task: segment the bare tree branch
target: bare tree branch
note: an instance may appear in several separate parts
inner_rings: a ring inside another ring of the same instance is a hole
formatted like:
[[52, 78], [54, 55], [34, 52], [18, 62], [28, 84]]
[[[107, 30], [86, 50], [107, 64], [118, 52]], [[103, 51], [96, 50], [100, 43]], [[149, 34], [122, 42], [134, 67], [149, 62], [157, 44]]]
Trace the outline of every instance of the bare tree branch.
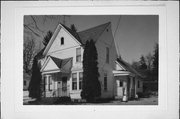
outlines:
[[31, 17], [34, 22], [35, 28], [42, 33], [44, 33], [44, 31], [43, 31], [39, 28], [35, 19], [32, 15]]
[[24, 23], [24, 27], [28, 29], [34, 34], [39, 37], [42, 37], [27, 25], [25, 24]]

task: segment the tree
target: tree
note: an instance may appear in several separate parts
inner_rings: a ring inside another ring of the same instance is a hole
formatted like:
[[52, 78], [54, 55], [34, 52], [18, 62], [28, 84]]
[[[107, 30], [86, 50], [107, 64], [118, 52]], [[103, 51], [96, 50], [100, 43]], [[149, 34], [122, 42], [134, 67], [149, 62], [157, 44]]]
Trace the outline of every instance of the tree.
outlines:
[[74, 24], [70, 24], [72, 25], [70, 27], [72, 31], [77, 32], [77, 29]]
[[[43, 52], [45, 49], [44, 47], [42, 50], [35, 55], [33, 62], [32, 70], [32, 74], [28, 90], [29, 92], [29, 97], [36, 98], [38, 100], [40, 100], [42, 96], [43, 87], [42, 82], [42, 78], [40, 70], [41, 67], [39, 63], [38, 64], [39, 60], [43, 57]], [[47, 44], [49, 41], [51, 37], [52, 36], [50, 30], [45, 37], [44, 43], [45, 42], [47, 43], [45, 43], [46, 45], [44, 46], [47, 46]]]
[[150, 52], [146, 57], [147, 64], [147, 68], [150, 72], [152, 69], [153, 57]]
[[146, 70], [147, 68], [146, 61], [143, 55], [140, 57], [140, 59], [139, 64], [140, 62], [140, 68], [139, 66], [140, 70]]
[[23, 53], [23, 69], [25, 73], [31, 74], [31, 71], [32, 61], [35, 54], [35, 49], [34, 51], [35, 45], [35, 43], [33, 39], [29, 40], [30, 39], [27, 39], [24, 44]]
[[51, 31], [48, 31], [46, 35], [43, 40], [44, 47], [45, 45], [46, 47], [53, 34]]
[[101, 94], [101, 88], [100, 83], [98, 79], [99, 75], [98, 68], [97, 56], [98, 57], [97, 51], [95, 46], [95, 42], [92, 40], [89, 41], [91, 42], [87, 41], [86, 40], [85, 49], [84, 47], [83, 62], [83, 83], [81, 95], [82, 98], [87, 100], [89, 102], [95, 101], [95, 98], [99, 97]]
[[32, 74], [30, 82], [28, 89], [29, 93], [29, 97], [36, 98], [38, 100], [42, 99], [41, 98], [41, 92], [42, 94], [41, 90], [42, 92], [41, 82], [42, 76], [41, 78], [40, 66], [38, 64], [38, 59], [35, 55], [34, 61], [33, 59]]
[[152, 71], [153, 69], [154, 80], [158, 80], [158, 69], [159, 61], [158, 63], [159, 57], [158, 44], [155, 44], [154, 52], [153, 57], [153, 67]]

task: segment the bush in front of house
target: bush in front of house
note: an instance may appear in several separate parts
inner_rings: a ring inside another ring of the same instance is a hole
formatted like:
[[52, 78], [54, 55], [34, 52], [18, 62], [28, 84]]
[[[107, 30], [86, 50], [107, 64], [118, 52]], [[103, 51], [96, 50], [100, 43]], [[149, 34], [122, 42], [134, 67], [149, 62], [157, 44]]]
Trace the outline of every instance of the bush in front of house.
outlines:
[[137, 94], [139, 99], [140, 98], [149, 98], [151, 94], [150, 92], [145, 92], [141, 93], [143, 92], [139, 92]]
[[71, 98], [69, 97], [59, 97], [58, 99], [54, 101], [54, 104], [58, 104], [69, 103], [71, 102]]

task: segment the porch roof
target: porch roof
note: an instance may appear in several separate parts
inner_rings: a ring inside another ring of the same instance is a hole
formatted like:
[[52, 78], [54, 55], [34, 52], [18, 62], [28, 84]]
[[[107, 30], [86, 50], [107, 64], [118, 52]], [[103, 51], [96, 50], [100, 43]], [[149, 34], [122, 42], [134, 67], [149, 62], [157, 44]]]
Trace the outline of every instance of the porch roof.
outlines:
[[46, 60], [41, 69], [41, 72], [52, 72], [50, 71], [55, 72], [53, 71], [57, 72], [55, 71], [62, 72], [69, 72], [72, 66], [72, 62], [71, 64], [72, 60], [72, 56], [71, 58], [61, 59], [51, 56], [48, 56], [47, 60]]
[[[130, 64], [126, 62], [122, 59], [118, 58], [116, 61], [118, 64], [122, 66], [125, 70], [126, 71], [130, 73], [128, 74], [139, 76], [137, 77], [144, 78], [144, 76], [143, 76], [133, 68]], [[117, 69], [117, 71], [118, 71], [118, 70]], [[116, 71], [116, 73], [117, 73], [117, 72]], [[120, 72], [119, 71], [119, 73], [120, 73]]]
[[58, 68], [62, 68], [65, 64], [71, 60], [73, 59], [71, 58], [61, 59], [54, 57], [50, 56], [51, 58], [57, 66]]

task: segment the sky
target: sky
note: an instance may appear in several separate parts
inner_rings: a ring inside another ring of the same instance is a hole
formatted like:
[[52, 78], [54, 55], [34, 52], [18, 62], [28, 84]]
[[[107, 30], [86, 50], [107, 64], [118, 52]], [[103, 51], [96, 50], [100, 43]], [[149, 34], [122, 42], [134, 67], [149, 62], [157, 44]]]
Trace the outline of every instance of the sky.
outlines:
[[[146, 55], [149, 53], [153, 53], [153, 48], [154, 50], [155, 43], [158, 43], [158, 16], [156, 15], [95, 15], [97, 16], [89, 15], [81, 15], [83, 16], [75, 15], [69, 15], [65, 16], [36, 16], [34, 17], [37, 23], [37, 26], [43, 31], [42, 36], [41, 38], [36, 36], [33, 37], [40, 43], [41, 43], [43, 37], [50, 29], [53, 33], [59, 23], [64, 23], [65, 20], [65, 25], [69, 27], [72, 24], [76, 25], [77, 31], [81, 31], [90, 28], [104, 23], [111, 22], [112, 33], [114, 37], [115, 41], [117, 45], [117, 49], [122, 58], [126, 61], [130, 63], [134, 61], [138, 61], [141, 55]], [[24, 24], [29, 24], [33, 23], [31, 17], [29, 16], [25, 16], [24, 19]], [[38, 43], [37, 47], [41, 49], [44, 45]]]

